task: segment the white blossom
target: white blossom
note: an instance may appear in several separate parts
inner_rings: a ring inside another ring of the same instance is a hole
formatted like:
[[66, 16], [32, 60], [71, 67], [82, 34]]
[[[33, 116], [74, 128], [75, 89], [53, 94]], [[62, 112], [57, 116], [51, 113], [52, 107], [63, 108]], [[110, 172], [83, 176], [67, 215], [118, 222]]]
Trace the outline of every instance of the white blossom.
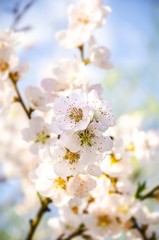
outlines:
[[102, 46], [98, 46], [94, 38], [92, 36], [89, 40], [88, 45], [88, 57], [89, 61], [95, 65], [100, 68], [106, 69], [108, 70], [112, 68], [112, 63], [110, 61], [110, 53], [109, 49], [105, 48], [107, 47]]
[[112, 115], [112, 111], [110, 103], [100, 99], [98, 96], [97, 92], [94, 90], [92, 90], [88, 95], [88, 100], [89, 106], [93, 107], [94, 109], [94, 114], [93, 119], [96, 124], [96, 126], [99, 130], [104, 131], [108, 129], [109, 127], [113, 127], [115, 124], [115, 119], [113, 113]]
[[53, 78], [44, 79], [41, 84], [43, 89], [45, 90], [49, 97], [50, 96], [54, 101], [55, 96], [60, 95], [65, 95], [71, 91], [71, 90], [78, 89], [80, 88], [85, 89], [87, 85], [87, 79], [86, 68], [84, 64], [84, 63], [77, 59], [69, 60], [71, 59], [61, 59], [53, 68]]
[[96, 185], [96, 181], [92, 177], [88, 175], [78, 174], [78, 175], [71, 178], [70, 179], [68, 183], [68, 191], [71, 196], [79, 198], [84, 198], [88, 196], [90, 192], [90, 191], [94, 189]]
[[44, 94], [44, 93], [41, 89], [37, 87], [30, 86], [28, 87], [27, 88], [25, 92], [26, 96], [26, 97], [28, 101], [30, 108], [34, 110], [38, 110], [46, 112], [50, 109], [49, 108], [47, 105], [49, 101], [49, 99], [48, 99], [46, 94]]
[[86, 129], [88, 125], [89, 124], [93, 114], [92, 109], [88, 106], [87, 101], [87, 96], [84, 92], [80, 91], [72, 91], [72, 93], [67, 97], [62, 97], [62, 96], [57, 98], [54, 103], [54, 111], [56, 118], [57, 125], [58, 125], [60, 129], [65, 130], [72, 130], [77, 131]]
[[58, 32], [56, 36], [58, 40], [62, 47], [66, 48], [70, 48], [79, 47], [83, 45], [90, 38], [92, 31], [104, 25], [106, 20], [105, 20], [108, 14], [110, 13], [111, 9], [108, 7], [104, 7], [101, 2], [100, 0], [92, 0], [90, 1], [82, 1], [76, 4], [72, 4], [68, 9], [68, 13], [69, 23], [68, 29], [60, 32]]
[[18, 63], [18, 59], [15, 54], [12, 53], [10, 49], [8, 49], [4, 48], [0, 49], [0, 80], [4, 80], [8, 78], [9, 72], [13, 70], [11, 69], [14, 69]]
[[72, 152], [67, 148], [64, 146], [60, 146], [60, 145], [58, 146], [53, 148], [51, 156], [54, 163], [54, 170], [57, 175], [61, 177], [72, 176], [76, 175], [76, 174], [84, 172], [84, 168], [88, 165], [88, 163], [87, 159], [83, 158], [82, 154], [81, 154], [80, 150], [76, 152]]
[[82, 1], [76, 4], [73, 4], [69, 6], [68, 10], [69, 24], [70, 28], [80, 28], [85, 30], [86, 31], [91, 31], [102, 26], [105, 22], [105, 19], [110, 12], [112, 10], [108, 7], [104, 7], [101, 2], [100, 0], [93, 0], [91, 1]]
[[9, 109], [10, 105], [13, 100], [14, 95], [15, 96], [13, 92], [9, 83], [5, 81], [0, 81], [0, 114], [5, 112], [5, 111]]
[[55, 204], [59, 206], [67, 203], [70, 198], [68, 194], [67, 193], [67, 180], [58, 176], [54, 173], [53, 166], [51, 163], [47, 162], [43, 163], [41, 163], [38, 167], [35, 173], [36, 173], [36, 175], [33, 181], [35, 182], [35, 186], [38, 192], [39, 191], [44, 196], [52, 198], [54, 203]]
[[63, 30], [57, 33], [56, 36], [57, 39], [60, 45], [64, 48], [77, 48], [81, 46], [84, 42], [88, 41], [90, 37], [90, 33], [88, 32], [84, 32], [83, 34], [83, 29], [74, 28], [74, 29]]
[[70, 133], [63, 135], [61, 139], [66, 147], [71, 151], [74, 152], [81, 150], [83, 157], [84, 158], [89, 160], [89, 162], [91, 161], [92, 163], [95, 162], [98, 157], [99, 153], [103, 153], [108, 151], [111, 150], [112, 146], [112, 140], [107, 136], [103, 136], [96, 128], [93, 123], [91, 123], [86, 130], [81, 131], [74, 133]]
[[21, 37], [22, 39], [22, 34], [17, 32], [13, 32], [9, 30], [5, 29], [3, 30], [1, 30], [0, 33], [0, 50], [5, 48], [9, 49], [13, 49], [17, 46], [19, 45], [20, 41]]
[[29, 124], [29, 128], [27, 128], [22, 131], [24, 139], [27, 141], [32, 143], [30, 149], [32, 153], [36, 154], [42, 149], [48, 148], [51, 143], [53, 140], [51, 134], [52, 130], [49, 124], [44, 122], [44, 120], [40, 117], [34, 117], [30, 120]]

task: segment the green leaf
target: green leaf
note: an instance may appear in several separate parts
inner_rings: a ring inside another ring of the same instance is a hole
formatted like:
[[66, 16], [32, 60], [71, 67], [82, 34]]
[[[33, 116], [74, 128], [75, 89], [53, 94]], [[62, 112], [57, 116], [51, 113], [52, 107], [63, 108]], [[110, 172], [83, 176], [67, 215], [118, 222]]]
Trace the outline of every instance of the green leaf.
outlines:
[[142, 193], [146, 190], [146, 181], [142, 182], [144, 183], [140, 183], [139, 181], [138, 186], [135, 194], [135, 198], [140, 199], [142, 197]]

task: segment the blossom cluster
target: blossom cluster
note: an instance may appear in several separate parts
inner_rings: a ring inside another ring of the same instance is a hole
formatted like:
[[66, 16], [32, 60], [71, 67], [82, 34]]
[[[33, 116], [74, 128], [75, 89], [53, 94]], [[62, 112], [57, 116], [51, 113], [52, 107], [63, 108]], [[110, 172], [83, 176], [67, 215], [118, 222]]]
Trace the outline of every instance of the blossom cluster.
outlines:
[[20, 62], [15, 50], [19, 45], [19, 41], [22, 37], [23, 36], [19, 33], [15, 33], [8, 30], [1, 30], [0, 33], [0, 90], [1, 88], [0, 95], [0, 112], [6, 110], [15, 99], [13, 98], [17, 97], [13, 90], [14, 84], [21, 79], [23, 75], [26, 71], [28, 67], [26, 63], [20, 63]]
[[[147, 194], [144, 199], [144, 194], [147, 187], [145, 182], [140, 184], [143, 176], [137, 177], [136, 172], [138, 168], [138, 174], [141, 175], [141, 170], [146, 169], [146, 162], [143, 163], [139, 156], [135, 154], [139, 151], [144, 153], [145, 149], [139, 144], [136, 146], [129, 143], [125, 144], [123, 140], [115, 135], [119, 130], [124, 134], [121, 127], [118, 126], [118, 130], [112, 132], [113, 147], [105, 158], [99, 165], [100, 169], [100, 173], [96, 180], [96, 187], [90, 192], [88, 197], [82, 200], [73, 199], [69, 200], [68, 204], [60, 208], [59, 213], [59, 218], [55, 217], [49, 220], [49, 224], [54, 233], [54, 237], [51, 239], [55, 239], [63, 234], [67, 236], [76, 231], [79, 226], [83, 227], [83, 237], [78, 239], [85, 239], [84, 236], [90, 237], [87, 239], [99, 239], [120, 238], [123, 234], [125, 232], [127, 239], [136, 239], [140, 240], [145, 239], [159, 239], [159, 233], [158, 229], [159, 219], [159, 212], [155, 210], [154, 211], [150, 210], [149, 206], [146, 201]], [[156, 152], [156, 157], [158, 157], [158, 148], [157, 144], [152, 146], [153, 140], [150, 138], [151, 147], [147, 148], [147, 153], [149, 150], [149, 159], [147, 159], [147, 163], [152, 160], [151, 156]], [[139, 134], [143, 133], [147, 136], [152, 135], [158, 140], [159, 134], [155, 132], [147, 132], [139, 131]], [[149, 197], [158, 200], [158, 191], [153, 195]], [[147, 182], [151, 181], [152, 176], [148, 176]], [[154, 185], [156, 181], [152, 182], [148, 185]], [[140, 142], [137, 137], [133, 140]], [[134, 135], [129, 133], [130, 138]], [[137, 166], [134, 166], [134, 159], [135, 161]], [[144, 233], [145, 238], [141, 235]], [[138, 188], [136, 184], [138, 182]]]
[[94, 31], [102, 27], [106, 23], [107, 17], [111, 11], [111, 8], [107, 6], [103, 6], [102, 1], [100, 0], [93, 0], [89, 1], [82, 1], [78, 3], [70, 5], [68, 9], [68, 18], [69, 22], [67, 30], [62, 30], [56, 34], [57, 39], [62, 47], [67, 48], [82, 48], [86, 43], [87, 49], [87, 58], [85, 59], [85, 63], [92, 63], [100, 68], [109, 69], [113, 66], [110, 61], [110, 51], [104, 46], [99, 46], [96, 41], [95, 37], [93, 35]]
[[[73, 5], [69, 9], [69, 28], [65, 32], [73, 34], [74, 30], [82, 32], [82, 36], [89, 35], [87, 39], [84, 38], [81, 42], [72, 46], [80, 49], [83, 58], [67, 59], [60, 60], [53, 68], [53, 77], [42, 80], [40, 88], [31, 86], [26, 89], [26, 96], [29, 106], [32, 111], [31, 119], [29, 122], [29, 127], [23, 130], [24, 139], [31, 143], [30, 151], [39, 157], [40, 161], [38, 168], [30, 174], [35, 184], [36, 188], [42, 195], [53, 199], [54, 204], [61, 205], [74, 198], [84, 198], [88, 196], [90, 191], [96, 187], [96, 178], [101, 173], [99, 165], [103, 160], [112, 148], [113, 142], [107, 132], [109, 128], [114, 126], [115, 122], [110, 103], [102, 98], [102, 88], [100, 84], [92, 85], [88, 83], [88, 79], [87, 64], [93, 63], [102, 68], [110, 68], [108, 49], [98, 47], [93, 36], [93, 32], [104, 24], [107, 14], [108, 16], [109, 8], [103, 7], [100, 1], [92, 1], [91, 7], [89, 1], [83, 2]], [[88, 57], [84, 59], [86, 44], [88, 48]], [[67, 36], [62, 36], [63, 41], [68, 41]], [[82, 5], [85, 9], [84, 14], [81, 10]], [[64, 33], [59, 33], [57, 37]], [[90, 15], [90, 6], [92, 10]], [[93, 16], [97, 11], [97, 15]]]
[[[107, 237], [118, 238], [125, 232], [128, 239], [137, 239], [158, 240], [159, 232], [156, 227], [159, 222], [159, 213], [151, 210], [144, 200], [149, 197], [158, 199], [158, 188], [145, 195], [146, 187], [141, 171], [144, 167], [150, 163], [152, 158], [157, 158], [159, 146], [157, 132], [145, 132], [137, 129], [130, 131], [120, 126], [115, 127], [115, 120], [112, 110], [111, 103], [103, 98], [102, 86], [98, 84], [89, 84], [88, 64], [92, 64], [99, 68], [109, 70], [112, 66], [110, 59], [110, 51], [104, 46], [99, 46], [94, 36], [95, 31], [106, 23], [107, 16], [111, 12], [110, 8], [103, 5], [101, 0], [82, 0], [81, 2], [71, 5], [68, 10], [68, 28], [57, 33], [56, 37], [60, 45], [65, 48], [74, 48], [80, 52], [76, 58], [70, 59], [66, 58], [58, 61], [53, 67], [52, 77], [43, 79], [39, 87], [29, 85], [25, 92], [27, 107], [23, 102], [16, 83], [21, 79], [26, 67], [19, 62], [15, 49], [18, 44], [19, 34], [6, 31], [0, 32], [0, 89], [0, 110], [6, 109], [14, 101], [21, 103], [28, 117], [28, 126], [22, 130], [23, 137], [34, 157], [26, 156], [33, 159], [37, 158], [37, 164], [30, 173], [29, 177], [35, 185], [36, 190], [43, 197], [49, 198], [59, 209], [59, 217], [50, 219], [49, 224], [53, 229], [54, 235], [52, 239], [59, 239], [63, 240], [63, 236], [68, 236], [80, 228], [80, 234], [77, 239], [87, 239], [94, 240], [103, 239]], [[130, 122], [130, 119], [125, 122]]]

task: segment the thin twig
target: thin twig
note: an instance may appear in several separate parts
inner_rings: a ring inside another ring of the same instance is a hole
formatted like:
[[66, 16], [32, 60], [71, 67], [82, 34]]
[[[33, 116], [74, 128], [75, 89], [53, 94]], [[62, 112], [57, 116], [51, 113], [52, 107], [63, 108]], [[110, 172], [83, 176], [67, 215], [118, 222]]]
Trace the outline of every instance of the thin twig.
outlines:
[[155, 198], [155, 193], [158, 189], [159, 191], [159, 186], [157, 186], [155, 187], [147, 193], [144, 195], [139, 196], [139, 199], [142, 201], [149, 198]]
[[66, 237], [65, 238], [63, 234], [56, 240], [70, 240], [74, 238], [75, 237], [80, 236], [87, 230], [85, 226], [83, 225], [85, 224], [81, 224], [78, 228], [77, 230], [76, 230], [68, 236]]
[[151, 237], [147, 237], [146, 235], [146, 231], [148, 227], [148, 225], [145, 225], [139, 224], [135, 218], [136, 217], [132, 217], [131, 220], [133, 224], [132, 229], [136, 229], [140, 234], [143, 240], [157, 240], [155, 232], [153, 232]]
[[[41, 206], [36, 216], [33, 220], [30, 221], [30, 228], [26, 238], [26, 240], [32, 240], [32, 238], [45, 212], [46, 212], [50, 211], [48, 207], [49, 203], [50, 203], [53, 201], [49, 198], [44, 198], [44, 200], [40, 194], [41, 193], [37, 193], [37, 195], [39, 199]], [[22, 107], [28, 118], [29, 119], [31, 119], [31, 113], [34, 111], [31, 109], [27, 109], [19, 91], [18, 87], [17, 86], [17, 81], [13, 81], [15, 80], [13, 79], [10, 74], [10, 79], [13, 85], [17, 96], [16, 97], [14, 100], [20, 103]]]
[[17, 1], [17, 3], [14, 9], [13, 8], [13, 13], [15, 16], [15, 17], [12, 24], [11, 25], [10, 29], [12, 30], [16, 30], [16, 26], [18, 25], [20, 21], [32, 6], [37, 0], [29, 0], [20, 12], [20, 3], [19, 5]]
[[149, 240], [146, 235], [145, 230], [146, 232], [146, 227], [140, 226], [137, 221], [133, 216], [132, 219], [131, 219], [133, 223], [133, 227], [131, 228], [134, 228], [139, 232], [142, 237], [143, 240]]
[[[50, 211], [49, 207], [47, 206], [53, 201], [49, 198], [46, 198], [42, 199], [42, 197], [39, 192], [37, 195], [39, 199], [41, 205], [34, 219], [32, 220], [30, 220], [30, 228], [28, 233], [26, 237], [26, 240], [32, 240], [34, 234], [42, 218], [45, 213], [46, 212]], [[10, 28], [12, 30], [16, 31], [16, 27], [22, 18], [37, 0], [29, 0], [27, 4], [25, 5], [21, 11], [20, 10], [20, 5], [18, 2], [13, 10], [13, 13], [15, 16], [14, 20]], [[17, 96], [16, 97], [14, 100], [20, 103], [22, 107], [28, 118], [29, 119], [31, 119], [31, 115], [33, 111], [31, 108], [29, 109], [28, 110], [24, 102], [17, 85], [17, 81], [14, 81], [11, 74], [9, 76], [12, 83]], [[25, 27], [24, 26], [23, 30], [27, 30], [30, 29], [30, 26], [28, 27], [29, 26]]]
[[31, 114], [33, 110], [31, 109], [28, 110], [27, 107], [26, 107], [24, 102], [19, 91], [17, 84], [17, 81], [16, 83], [12, 77], [11, 78], [11, 73], [10, 75], [10, 79], [12, 83], [17, 96], [17, 97], [14, 98], [15, 103], [16, 102], [19, 102], [21, 105], [28, 118], [31, 119]]
[[27, 240], [32, 240], [34, 234], [43, 216], [46, 212], [50, 211], [50, 208], [49, 210], [48, 205], [53, 201], [49, 198], [44, 198], [42, 201], [42, 198], [40, 194], [38, 192], [38, 196], [40, 200], [40, 204], [41, 204], [40, 208], [37, 213], [34, 219], [32, 220], [30, 220], [30, 228], [26, 238], [24, 239]]
[[84, 61], [84, 46], [82, 45], [77, 48], [79, 49], [82, 61]]
[[0, 176], [0, 184], [6, 182], [7, 182], [7, 178], [4, 176]]

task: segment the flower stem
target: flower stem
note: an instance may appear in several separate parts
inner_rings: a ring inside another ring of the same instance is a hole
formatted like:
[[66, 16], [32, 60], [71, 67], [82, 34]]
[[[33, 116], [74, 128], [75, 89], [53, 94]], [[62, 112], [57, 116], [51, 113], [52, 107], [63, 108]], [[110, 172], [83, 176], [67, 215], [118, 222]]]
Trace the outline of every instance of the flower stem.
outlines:
[[[30, 10], [32, 6], [36, 1], [37, 0], [28, 0], [27, 2], [21, 10], [21, 6], [22, 7], [20, 3], [18, 1], [17, 3], [12, 10], [12, 12], [14, 15], [13, 23], [11, 25], [10, 29], [16, 31], [18, 30], [16, 28], [18, 24], [22, 19], [26, 13]], [[24, 27], [22, 30], [25, 29]]]
[[26, 238], [24, 239], [27, 240], [32, 240], [33, 238], [33, 236], [42, 218], [46, 211], [47, 212], [51, 210], [48, 207], [48, 205], [53, 201], [49, 198], [44, 198], [43, 200], [41, 196], [38, 192], [37, 194], [41, 204], [40, 208], [37, 213], [34, 219], [32, 220], [30, 220], [30, 228]]
[[63, 233], [57, 240], [70, 240], [74, 238], [75, 237], [83, 235], [83, 233], [87, 230], [84, 225], [85, 224], [81, 224], [77, 229], [78, 230], [76, 230], [68, 236], [67, 237], [63, 237]]
[[31, 119], [31, 113], [34, 111], [31, 109], [28, 110], [27, 107], [26, 107], [24, 102], [19, 91], [17, 84], [18, 83], [14, 81], [14, 78], [13, 80], [10, 74], [10, 79], [12, 83], [17, 96], [15, 97], [14, 101], [19, 102], [21, 105], [28, 118]]
[[136, 229], [140, 234], [143, 240], [157, 240], [156, 235], [155, 233], [152, 233], [152, 235], [149, 239], [146, 235], [146, 231], [148, 227], [148, 225], [143, 225], [139, 224], [135, 218], [136, 217], [132, 217], [131, 220], [133, 224], [132, 228]]
[[79, 49], [82, 61], [84, 61], [84, 46], [82, 45], [77, 48]]
[[135, 228], [137, 231], [138, 229], [138, 231], [142, 237], [143, 240], [148, 240], [148, 238], [147, 238], [145, 233], [145, 229], [137, 223], [137, 220], [133, 217], [132, 216], [133, 228]]
[[[37, 195], [41, 204], [41, 206], [37, 213], [37, 214], [33, 220], [30, 220], [30, 228], [26, 238], [26, 240], [32, 240], [32, 238], [42, 218], [46, 211], [47, 212], [51, 210], [48, 207], [49, 203], [50, 203], [53, 201], [49, 198], [44, 198], [44, 200], [40, 194], [41, 193], [37, 193]], [[14, 100], [17, 102], [19, 102], [21, 105], [29, 120], [30, 118], [31, 120], [31, 113], [34, 111], [31, 108], [28, 110], [22, 98], [18, 88], [17, 85], [17, 81], [13, 81], [15, 80], [13, 79], [10, 74], [10, 79], [12, 83], [15, 90], [17, 96], [16, 96]]]
[[147, 193], [145, 195], [141, 195], [140, 198], [141, 202], [142, 201], [148, 198], [155, 198], [155, 194], [158, 189], [159, 191], [159, 186], [157, 186], [155, 187]]

